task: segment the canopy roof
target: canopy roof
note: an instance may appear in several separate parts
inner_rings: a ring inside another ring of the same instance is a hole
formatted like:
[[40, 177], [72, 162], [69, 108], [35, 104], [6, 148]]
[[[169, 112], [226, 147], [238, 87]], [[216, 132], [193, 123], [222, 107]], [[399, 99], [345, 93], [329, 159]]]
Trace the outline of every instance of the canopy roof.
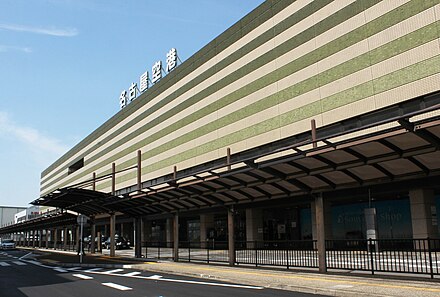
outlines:
[[56, 207], [62, 209], [66, 209], [89, 216], [98, 214], [111, 212], [112, 210], [102, 205], [105, 203], [112, 200], [113, 196], [109, 194], [97, 191], [79, 188], [62, 188], [39, 198], [30, 203], [36, 205]]
[[440, 175], [440, 94], [434, 94], [327, 126], [317, 130], [317, 138], [312, 139], [310, 131], [260, 147], [255, 148], [172, 174], [142, 183], [140, 191], [136, 185], [117, 191], [116, 195], [83, 189], [73, 188], [61, 189], [35, 200], [32, 204], [52, 206], [71, 210], [88, 215], [113, 212], [119, 212], [132, 216], [144, 216], [242, 204], [287, 197], [309, 196], [314, 193], [326, 192], [343, 189], [436, 176]]
[[75, 225], [76, 221], [77, 215], [64, 211], [63, 212], [57, 211], [47, 213], [39, 217], [11, 225], [0, 228], [0, 234], [5, 234], [17, 232], [24, 232], [28, 231], [50, 229], [55, 227], [59, 227]]
[[[138, 185], [117, 190], [115, 195], [76, 187], [59, 189], [32, 202], [32, 204], [56, 207], [65, 210], [69, 210], [89, 216], [118, 212], [135, 217], [174, 213], [220, 207], [236, 206], [282, 198], [299, 199], [304, 196], [310, 198], [315, 193], [332, 192], [347, 189], [351, 191], [366, 186], [371, 187], [400, 182], [399, 186], [411, 186], [412, 182], [422, 181], [422, 186], [440, 187], [439, 179], [440, 171], [440, 93], [422, 97], [317, 129], [316, 136], [313, 140], [310, 131], [266, 145], [251, 149], [141, 183], [140, 190]], [[76, 224], [75, 215], [63, 213], [1, 228], [0, 234], [33, 229], [42, 229], [65, 224]]]

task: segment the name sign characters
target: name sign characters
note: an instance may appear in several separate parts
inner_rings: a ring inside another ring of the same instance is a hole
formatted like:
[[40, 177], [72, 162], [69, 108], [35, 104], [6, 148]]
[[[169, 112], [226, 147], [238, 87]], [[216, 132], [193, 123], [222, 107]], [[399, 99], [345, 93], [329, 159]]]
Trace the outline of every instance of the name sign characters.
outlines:
[[138, 97], [142, 93], [149, 89], [150, 83], [154, 84], [158, 82], [162, 77], [163, 72], [170, 73], [177, 65], [178, 57], [176, 48], [172, 48], [166, 55], [166, 69], [164, 72], [162, 65], [162, 61], [160, 60], [155, 62], [151, 69], [151, 81], [148, 70], [140, 76], [139, 81], [139, 90], [137, 83], [133, 82], [130, 86], [128, 92], [125, 90], [122, 91], [119, 98], [120, 108], [122, 109]]

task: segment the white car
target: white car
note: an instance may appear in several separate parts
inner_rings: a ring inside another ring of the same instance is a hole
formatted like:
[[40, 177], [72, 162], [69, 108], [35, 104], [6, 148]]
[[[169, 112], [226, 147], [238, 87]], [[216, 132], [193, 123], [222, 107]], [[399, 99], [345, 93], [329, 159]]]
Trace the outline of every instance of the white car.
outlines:
[[0, 244], [0, 248], [4, 250], [9, 249], [15, 249], [16, 245], [15, 247], [15, 242], [11, 239], [3, 239]]

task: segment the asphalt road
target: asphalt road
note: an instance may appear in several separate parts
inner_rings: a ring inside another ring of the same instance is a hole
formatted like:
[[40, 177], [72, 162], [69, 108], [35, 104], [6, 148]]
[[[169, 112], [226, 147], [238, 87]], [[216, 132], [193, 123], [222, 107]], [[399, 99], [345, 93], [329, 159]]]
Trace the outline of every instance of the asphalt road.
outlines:
[[322, 296], [291, 292], [244, 285], [220, 282], [213, 280], [192, 278], [166, 274], [158, 275], [152, 272], [127, 269], [93, 268], [72, 268], [66, 269], [59, 267], [43, 265], [34, 259], [27, 257], [24, 251], [0, 251], [0, 297], [7, 297], [68, 297], [89, 297], [137, 296], [148, 297], [227, 297], [243, 297], [247, 296], [260, 297], [286, 296], [293, 297]]

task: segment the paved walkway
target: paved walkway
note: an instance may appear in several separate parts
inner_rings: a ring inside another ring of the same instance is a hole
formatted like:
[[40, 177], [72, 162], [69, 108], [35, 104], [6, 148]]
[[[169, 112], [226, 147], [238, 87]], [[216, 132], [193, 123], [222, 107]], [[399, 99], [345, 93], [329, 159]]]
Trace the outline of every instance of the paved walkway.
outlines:
[[[427, 277], [410, 278], [399, 275], [380, 275], [372, 276], [368, 274], [363, 275], [341, 274], [320, 274], [312, 272], [301, 272], [290, 270], [273, 270], [251, 267], [232, 267], [221, 265], [212, 265], [177, 262], [147, 262], [137, 259], [122, 257], [111, 258], [106, 255], [88, 255], [84, 257], [83, 266], [121, 267], [152, 271], [156, 273], [167, 273], [213, 279], [251, 285], [256, 285], [279, 289], [333, 296], [375, 296], [416, 297], [420, 296], [433, 297], [440, 297], [440, 279], [431, 280]], [[56, 252], [52, 250], [38, 249], [40, 250], [30, 249], [35, 253], [42, 253], [43, 255], [39, 257], [40, 261], [51, 263], [61, 266], [78, 266], [79, 257], [73, 252]]]

